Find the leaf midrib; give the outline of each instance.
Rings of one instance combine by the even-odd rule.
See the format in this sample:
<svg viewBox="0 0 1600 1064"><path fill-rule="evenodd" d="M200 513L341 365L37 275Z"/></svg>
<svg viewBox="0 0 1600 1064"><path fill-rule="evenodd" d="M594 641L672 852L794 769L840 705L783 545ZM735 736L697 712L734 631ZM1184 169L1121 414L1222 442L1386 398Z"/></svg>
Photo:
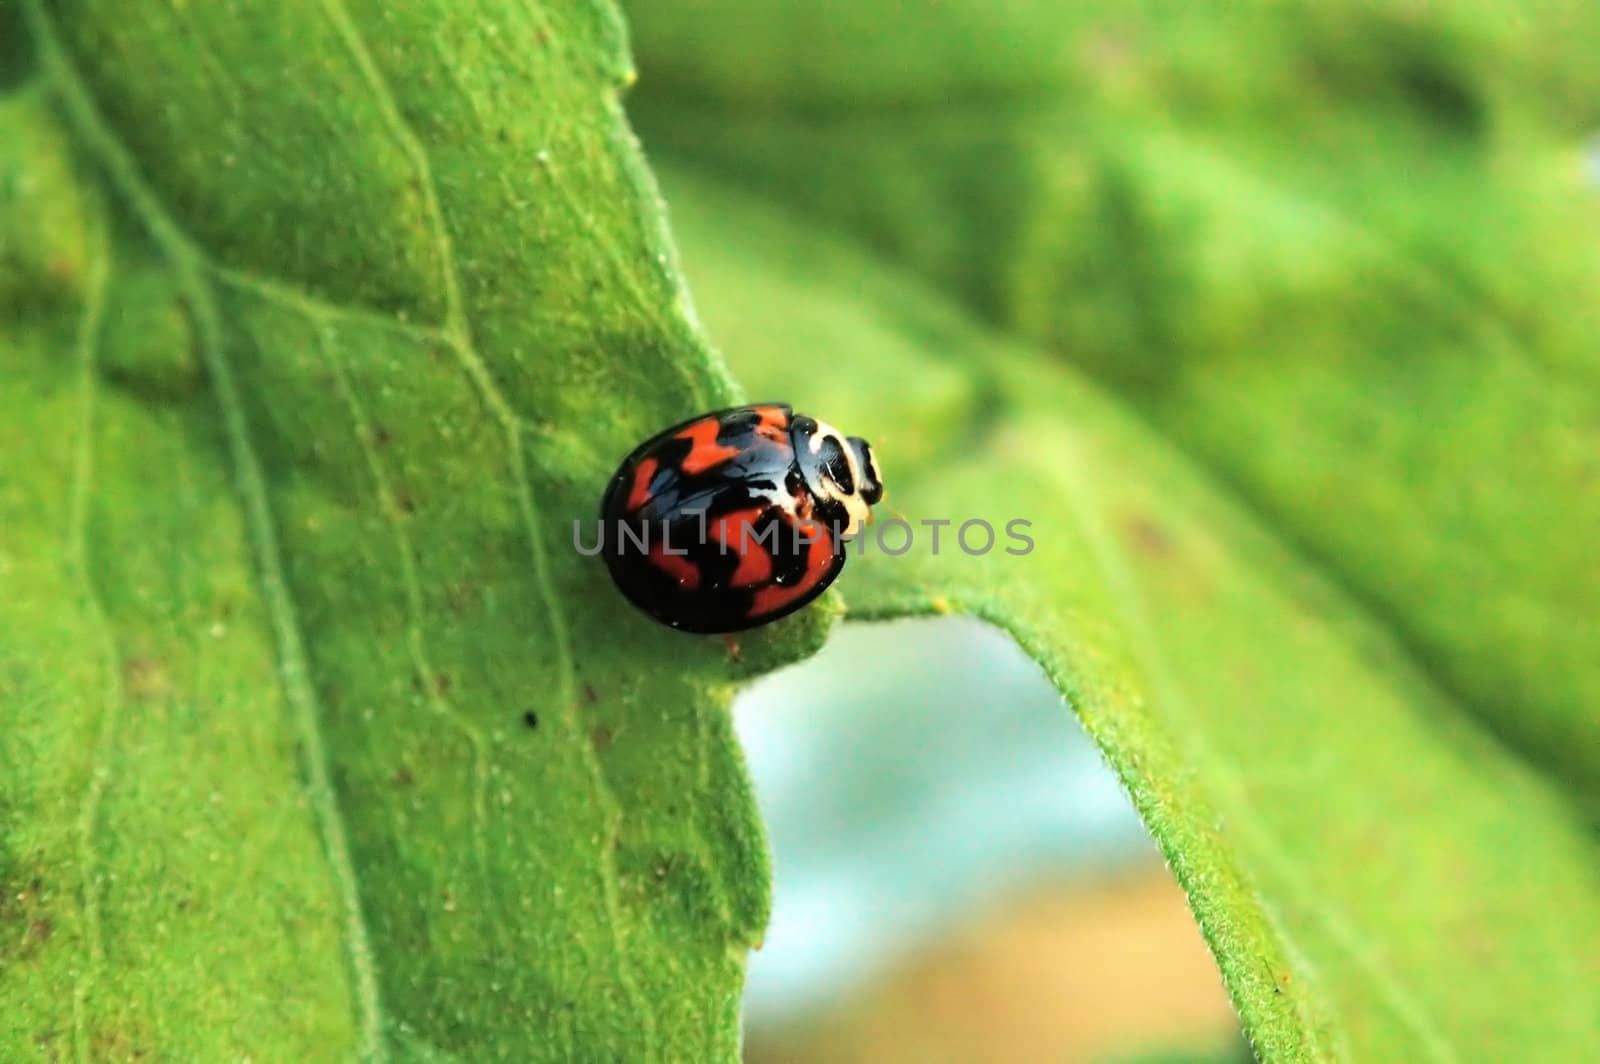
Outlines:
<svg viewBox="0 0 1600 1064"><path fill-rule="evenodd" d="M210 375L234 467L234 479L255 548L262 600L274 634L280 679L303 746L307 793L345 917L342 937L351 974L361 1057L368 1060L384 1061L383 1015L369 935L362 910L343 816L332 787L320 722L321 709L309 678L299 616L288 589L260 463L248 432L244 411L222 342L222 326L211 287L201 276L207 259L166 212L144 181L127 150L100 118L92 98L38 0L25 0L25 13L43 63L71 121L126 202L167 257L196 326L200 351Z"/></svg>

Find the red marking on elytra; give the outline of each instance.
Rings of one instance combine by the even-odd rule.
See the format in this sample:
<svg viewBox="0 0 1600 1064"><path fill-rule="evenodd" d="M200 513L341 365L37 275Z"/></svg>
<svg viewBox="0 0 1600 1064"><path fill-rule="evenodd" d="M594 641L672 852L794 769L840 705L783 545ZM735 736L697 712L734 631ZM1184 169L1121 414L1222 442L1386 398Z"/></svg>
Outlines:
<svg viewBox="0 0 1600 1064"><path fill-rule="evenodd" d="M732 585L736 587L746 587L764 583L772 579L772 561L769 552L760 543L750 543L741 555L739 564L732 575Z"/></svg>
<svg viewBox="0 0 1600 1064"><path fill-rule="evenodd" d="M709 530L721 546L741 549L749 542L753 535L751 528L763 511L763 507L753 507L730 512L718 518Z"/></svg>
<svg viewBox="0 0 1600 1064"><path fill-rule="evenodd" d="M718 443L716 437L721 428L717 418L706 418L677 433L677 437L690 440L692 444L690 452L680 464L683 471L692 474L700 473L739 454L739 448Z"/></svg>
<svg viewBox="0 0 1600 1064"><path fill-rule="evenodd" d="M798 582L790 586L771 585L757 589L748 617L754 618L776 612L806 594L826 575L833 560L833 551L830 539L825 529L815 528L819 534L809 545L805 573Z"/></svg>
<svg viewBox="0 0 1600 1064"><path fill-rule="evenodd" d="M635 470L632 488L627 501L628 510L635 510L642 506L650 497L649 484L658 468L658 460L654 457L649 457L641 461Z"/></svg>
<svg viewBox="0 0 1600 1064"><path fill-rule="evenodd" d="M694 590L699 587L701 575L698 566L683 555L666 553L663 542L652 543L647 556L649 561L675 580L681 589Z"/></svg>
<svg viewBox="0 0 1600 1064"><path fill-rule="evenodd" d="M746 587L766 582L772 578L772 561L770 553L756 538L753 526L765 510L761 506L732 512L719 518L710 530L720 544L726 548L731 547L739 553L740 561L730 579L734 587Z"/></svg>
<svg viewBox="0 0 1600 1064"><path fill-rule="evenodd" d="M788 443L788 417L781 406L760 406L753 409L761 416L755 430L757 434L775 443Z"/></svg>

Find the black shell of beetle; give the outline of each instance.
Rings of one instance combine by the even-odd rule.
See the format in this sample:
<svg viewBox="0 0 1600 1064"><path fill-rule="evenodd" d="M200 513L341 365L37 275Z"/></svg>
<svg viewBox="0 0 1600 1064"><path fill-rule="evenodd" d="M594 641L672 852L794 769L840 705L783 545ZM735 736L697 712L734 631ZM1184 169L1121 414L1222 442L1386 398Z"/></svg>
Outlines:
<svg viewBox="0 0 1600 1064"><path fill-rule="evenodd" d="M600 507L602 551L615 584L632 603L663 624L686 632L727 633L762 625L803 607L827 588L845 565L845 535L853 518L881 497L882 485L866 441L846 437L783 404L764 403L711 412L681 422L648 439L625 458L610 481Z"/></svg>

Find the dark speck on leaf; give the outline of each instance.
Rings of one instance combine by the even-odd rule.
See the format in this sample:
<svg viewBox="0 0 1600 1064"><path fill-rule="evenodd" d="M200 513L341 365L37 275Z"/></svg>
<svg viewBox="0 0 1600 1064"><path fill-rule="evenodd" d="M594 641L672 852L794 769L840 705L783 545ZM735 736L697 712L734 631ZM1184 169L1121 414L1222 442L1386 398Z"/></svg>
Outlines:
<svg viewBox="0 0 1600 1064"><path fill-rule="evenodd" d="M475 588L466 584L452 584L446 588L445 594L448 606L454 612L459 614L465 610L473 603L476 592Z"/></svg>
<svg viewBox="0 0 1600 1064"><path fill-rule="evenodd" d="M582 695L583 705L591 705L598 701L598 696L591 684L586 683L583 686Z"/></svg>
<svg viewBox="0 0 1600 1064"><path fill-rule="evenodd" d="M391 435L387 429L381 426L379 426L374 429L373 438L375 445L381 448L387 447L392 441Z"/></svg>
<svg viewBox="0 0 1600 1064"><path fill-rule="evenodd" d="M538 717L536 712L532 710L528 710L523 715L523 723L530 729L536 729L538 726Z"/></svg>
<svg viewBox="0 0 1600 1064"><path fill-rule="evenodd" d="M414 776L410 769L406 767L402 767L393 774L393 781L395 785L402 788L411 786L414 782Z"/></svg>
<svg viewBox="0 0 1600 1064"><path fill-rule="evenodd" d="M156 698L166 693L169 686L166 670L157 659L146 657L134 657L123 662L124 688L127 694L136 699Z"/></svg>
<svg viewBox="0 0 1600 1064"><path fill-rule="evenodd" d="M590 738L593 745L597 750L604 749L612 743L614 736L613 730L609 726L597 725L590 731Z"/></svg>
<svg viewBox="0 0 1600 1064"><path fill-rule="evenodd" d="M1147 517L1140 516L1132 519L1127 527L1134 545L1144 554L1151 557L1164 557L1173 553L1174 544L1170 535L1163 527Z"/></svg>

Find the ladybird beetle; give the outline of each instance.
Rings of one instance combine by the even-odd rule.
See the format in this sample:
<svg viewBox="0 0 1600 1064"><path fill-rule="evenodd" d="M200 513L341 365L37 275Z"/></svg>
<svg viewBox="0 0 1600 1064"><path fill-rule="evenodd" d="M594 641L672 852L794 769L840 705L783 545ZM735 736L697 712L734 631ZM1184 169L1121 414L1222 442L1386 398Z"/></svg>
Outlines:
<svg viewBox="0 0 1600 1064"><path fill-rule="evenodd" d="M805 606L827 588L845 564L845 540L859 532L884 490L870 445L782 404L768 403L719 410L686 420L645 441L624 459L609 483L600 507L601 533L611 577L624 595L653 618L673 628L698 633L728 633L765 624Z"/></svg>

